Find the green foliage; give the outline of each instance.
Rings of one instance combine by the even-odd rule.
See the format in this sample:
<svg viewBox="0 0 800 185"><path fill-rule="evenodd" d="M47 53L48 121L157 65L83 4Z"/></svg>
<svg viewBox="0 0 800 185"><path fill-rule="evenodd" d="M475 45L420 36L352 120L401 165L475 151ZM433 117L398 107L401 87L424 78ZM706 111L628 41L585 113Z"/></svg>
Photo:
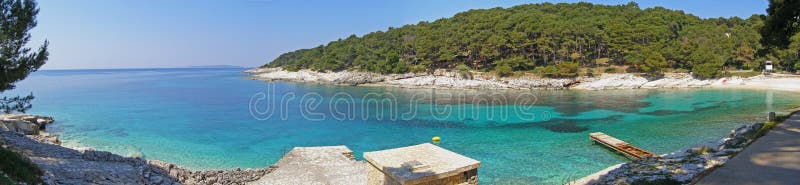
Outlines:
<svg viewBox="0 0 800 185"><path fill-rule="evenodd" d="M16 184L16 183L4 174L0 173L0 184L7 185Z"/></svg>
<svg viewBox="0 0 800 185"><path fill-rule="evenodd" d="M617 71L617 69L613 67L609 67L604 69L604 73L616 73Z"/></svg>
<svg viewBox="0 0 800 185"><path fill-rule="evenodd" d="M496 72L498 76L503 77L509 76L512 74L513 74L512 68L507 64L501 64L495 67L495 72Z"/></svg>
<svg viewBox="0 0 800 185"><path fill-rule="evenodd" d="M554 65L543 67L538 67L533 70L534 73L547 77L575 77L579 75L579 66L577 62L564 62Z"/></svg>
<svg viewBox="0 0 800 185"><path fill-rule="evenodd" d="M704 63L697 65L693 66L692 71L695 74L701 77L706 78L711 78L720 75L720 71L721 65L716 65L712 63Z"/></svg>
<svg viewBox="0 0 800 185"><path fill-rule="evenodd" d="M400 56L395 53L389 53L384 60L381 60L376 63L370 63L366 64L366 69L369 71L383 74L400 73L404 73L409 71L408 65L400 60Z"/></svg>
<svg viewBox="0 0 800 185"><path fill-rule="evenodd" d="M705 45L700 47L696 50L690 55L692 65L691 71L700 77L709 78L715 77L721 74L722 67L724 64L722 57L716 53L709 45Z"/></svg>
<svg viewBox="0 0 800 185"><path fill-rule="evenodd" d="M472 75L470 71L470 68L464 64L461 64L457 66L456 69L458 72L462 77L463 78L472 79Z"/></svg>
<svg viewBox="0 0 800 185"><path fill-rule="evenodd" d="M408 67L408 71L414 73L419 73L426 72L428 69L423 65L412 65Z"/></svg>
<svg viewBox="0 0 800 185"><path fill-rule="evenodd" d="M800 61L797 61L794 65L794 69L796 70L800 70Z"/></svg>
<svg viewBox="0 0 800 185"><path fill-rule="evenodd" d="M294 66L301 69L309 68L320 70L354 69L384 73L394 73L403 72L402 67L395 70L399 64L386 60L388 55L397 54L403 66L422 66L426 69L446 68L463 64L475 64L476 70L486 71L495 69L495 66L508 66L514 71L533 70L557 76L562 76L546 67L565 62L576 62L578 66L617 65L639 66L653 72L666 67L689 69L701 64L690 57L698 48L708 47L708 51L721 58L723 65L742 67L748 61L753 62L753 53L764 48L759 42L761 36L758 31L764 24L763 18L757 15L743 20L739 17L702 19L693 15L660 7L641 9L635 3L624 5L596 5L588 3L560 4L543 3L514 6L510 8L497 8L466 11L447 18L370 33L359 37L353 35L315 48L303 49L283 54L266 66ZM645 50L657 51L665 60L655 56L651 61ZM663 61L670 61L665 66Z"/></svg>
<svg viewBox="0 0 800 185"><path fill-rule="evenodd" d="M49 55L47 49L48 43L46 40L43 45L34 52L29 48L25 47L30 39L29 31L37 25L36 16L39 11L35 1L29 0L20 1L14 0L0 0L0 31L0 54L0 90L1 92L13 89L15 83L24 79L31 73L39 69L46 61ZM4 97L0 102L0 111L7 113L14 112L23 112L31 107L29 102L33 99L33 95L22 97Z"/></svg>
<svg viewBox="0 0 800 185"><path fill-rule="evenodd" d="M536 67L533 71L533 73L543 76L556 76L558 73L558 69L554 66L550 65L552 66L544 66Z"/></svg>
<svg viewBox="0 0 800 185"><path fill-rule="evenodd" d="M732 77L736 76L738 77L747 78L755 76L760 75L763 73L759 71L748 71L746 72L726 72L724 76L727 77Z"/></svg>
<svg viewBox="0 0 800 185"><path fill-rule="evenodd" d="M755 133L753 138L758 138L763 136L776 125L782 122L782 120L778 121L778 120L774 121L771 121L765 122L763 126Z"/></svg>
<svg viewBox="0 0 800 185"><path fill-rule="evenodd" d="M44 174L41 170L29 161L23 156L17 153L3 147L0 147L0 171L10 177L10 179L19 182L24 182L28 184L39 184L43 183L40 177Z"/></svg>
<svg viewBox="0 0 800 185"><path fill-rule="evenodd" d="M667 67L667 62L666 60L661 53L653 51L652 51L650 52L649 52L647 57L644 61L644 63L640 66L641 70L645 72L649 75L651 75L660 74L662 69Z"/></svg>
<svg viewBox="0 0 800 185"><path fill-rule="evenodd" d="M578 76L579 67L578 63L574 62L564 62L556 65L557 70L558 72L556 76L554 77L574 77Z"/></svg>
<svg viewBox="0 0 800 185"><path fill-rule="evenodd" d="M769 6L767 10L768 15L764 24L765 24L761 30L763 35L763 42L766 44L776 46L779 48L786 48L790 43L790 37L794 35L800 31L800 24L798 24L798 17L800 17L800 1L794 0L769 0Z"/></svg>

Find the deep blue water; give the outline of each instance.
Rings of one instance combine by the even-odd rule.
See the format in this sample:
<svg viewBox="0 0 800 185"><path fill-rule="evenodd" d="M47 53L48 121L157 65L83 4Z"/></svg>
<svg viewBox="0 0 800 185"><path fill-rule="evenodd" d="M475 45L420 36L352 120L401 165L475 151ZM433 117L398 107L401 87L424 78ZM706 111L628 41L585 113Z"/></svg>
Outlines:
<svg viewBox="0 0 800 185"><path fill-rule="evenodd" d="M656 153L667 153L721 138L736 126L763 118L767 111L781 111L798 104L800 95L776 91L716 89L623 90L603 91L443 90L334 86L249 80L236 68L216 69L62 70L36 72L5 95L33 93L36 97L31 113L55 116L56 122L48 130L58 134L65 145L90 147L125 155L140 155L146 158L170 162L193 169L254 168L267 166L277 161L283 153L296 146L346 145L360 158L363 152L393 148L429 142L432 136L442 136L440 146L483 162L478 177L485 184L525 183L548 184L563 183L627 160L623 157L588 142L588 133L601 131Z"/></svg>

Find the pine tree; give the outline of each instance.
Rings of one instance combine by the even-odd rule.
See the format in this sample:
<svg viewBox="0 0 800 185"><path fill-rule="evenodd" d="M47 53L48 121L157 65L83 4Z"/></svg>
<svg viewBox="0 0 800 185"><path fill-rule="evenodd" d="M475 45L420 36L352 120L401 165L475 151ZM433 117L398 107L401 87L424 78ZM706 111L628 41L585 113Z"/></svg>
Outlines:
<svg viewBox="0 0 800 185"><path fill-rule="evenodd" d="M26 45L29 41L31 37L29 31L37 25L36 18L39 10L35 1L31 0L0 0L0 93L15 88L15 83L25 79L30 73L39 69L48 60L47 41L36 51L32 52L30 48L26 48ZM30 101L34 98L32 94L27 96L7 97L0 98L0 110L6 113L17 112L23 112L31 107Z"/></svg>

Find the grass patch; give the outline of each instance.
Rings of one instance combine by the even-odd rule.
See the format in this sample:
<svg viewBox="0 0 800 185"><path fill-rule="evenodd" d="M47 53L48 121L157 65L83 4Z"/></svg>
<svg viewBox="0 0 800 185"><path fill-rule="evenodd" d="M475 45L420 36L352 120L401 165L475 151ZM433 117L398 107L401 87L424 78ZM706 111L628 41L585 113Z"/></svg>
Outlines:
<svg viewBox="0 0 800 185"><path fill-rule="evenodd" d="M9 181L24 182L28 184L42 184L43 182L40 177L44 174L42 171L23 156L18 153L2 147L0 147L0 170L8 176L8 178L0 177L0 184L5 184L4 180L5 181ZM16 184L15 182L10 184Z"/></svg>
<svg viewBox="0 0 800 185"><path fill-rule="evenodd" d="M768 121L770 122L765 122L763 126L758 130L754 136L754 138L758 138L765 135L770 130L779 122L775 121Z"/></svg>
<svg viewBox="0 0 800 185"><path fill-rule="evenodd" d="M764 135L776 125L779 123L781 123L787 119L792 115L790 114L788 115L782 115L776 116L775 121L771 121L765 122L763 127L757 131L754 138L758 138Z"/></svg>
<svg viewBox="0 0 800 185"><path fill-rule="evenodd" d="M730 77L737 76L743 78L747 78L755 76L762 74L762 72L758 71L751 71L737 72L727 71L723 73L723 77Z"/></svg>

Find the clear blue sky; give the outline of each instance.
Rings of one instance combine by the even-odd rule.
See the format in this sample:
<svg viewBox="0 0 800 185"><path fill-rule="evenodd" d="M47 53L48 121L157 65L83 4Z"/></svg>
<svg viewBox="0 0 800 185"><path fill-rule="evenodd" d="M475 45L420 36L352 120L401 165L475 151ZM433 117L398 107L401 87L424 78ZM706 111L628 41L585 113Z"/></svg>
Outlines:
<svg viewBox="0 0 800 185"><path fill-rule="evenodd" d="M49 39L51 56L44 69L129 68L174 67L209 65L233 65L249 67L259 66L273 59L282 53L298 49L312 47L353 34L362 35L373 31L451 16L464 10L511 6L529 3L538 3L544 1L500 0L389 0L385 1L365 0L340 1L322 0L238 0L220 1L202 0L198 1L180 0L157 1L153 0L120 1L114 0L40 0L39 26L33 30L32 46L39 46L44 39ZM768 0L648 0L637 1L642 8L658 6L682 10L705 18L738 16L746 18L753 14L764 14ZM608 0L588 2L604 4L624 4L629 1ZM548 1L553 2L576 2L572 1Z"/></svg>

